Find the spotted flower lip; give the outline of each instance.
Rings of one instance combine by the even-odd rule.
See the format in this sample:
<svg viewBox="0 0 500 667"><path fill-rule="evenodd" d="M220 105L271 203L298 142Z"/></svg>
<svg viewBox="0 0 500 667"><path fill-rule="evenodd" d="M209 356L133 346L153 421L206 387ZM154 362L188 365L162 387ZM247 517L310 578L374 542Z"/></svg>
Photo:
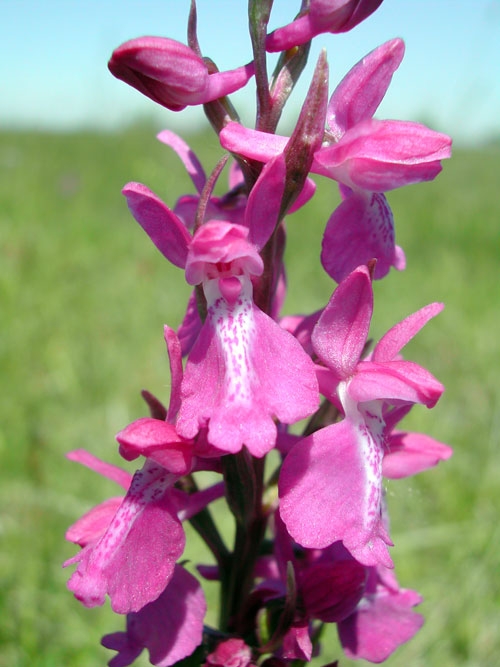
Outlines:
<svg viewBox="0 0 500 667"><path fill-rule="evenodd" d="M237 453L245 444L254 456L261 457L275 445L277 432L274 416L284 423L291 423L312 414L318 407L317 383L312 362L292 335L283 329L253 303L252 286L249 276L235 276L205 280L203 284L208 310L206 320L188 357L182 388L182 402L176 426L179 433L186 438L194 437L201 428L208 426L208 441L223 451Z"/></svg>
<svg viewBox="0 0 500 667"><path fill-rule="evenodd" d="M234 92L244 86L253 75L254 68L252 63L230 71L209 73L205 61L189 47L175 40L162 37L146 36L127 41L114 51L108 64L109 69L115 77L127 83L157 103L173 111L180 111L189 105L204 104Z"/></svg>
<svg viewBox="0 0 500 667"><path fill-rule="evenodd" d="M147 461L143 468L135 473L125 497L118 506L107 507L107 521L92 524L95 528L104 527L104 532L96 533L94 539L90 539L77 555L65 562L65 566L73 564L79 565L68 582L68 587L85 606L92 607L103 604L107 593L110 598L113 610L118 613L137 611L160 595L172 577L176 561L184 551L185 535L177 513L177 504L171 492L174 483L178 477L168 472L157 464ZM142 567L145 552L151 566L147 568ZM73 537L78 537L78 530L73 529Z"/></svg>

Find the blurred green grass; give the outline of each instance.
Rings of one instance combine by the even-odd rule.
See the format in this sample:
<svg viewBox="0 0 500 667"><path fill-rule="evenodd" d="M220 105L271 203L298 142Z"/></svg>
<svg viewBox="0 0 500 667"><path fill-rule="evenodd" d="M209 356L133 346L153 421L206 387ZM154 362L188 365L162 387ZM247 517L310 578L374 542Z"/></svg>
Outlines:
<svg viewBox="0 0 500 667"><path fill-rule="evenodd" d="M65 528L92 505L117 492L111 483L65 460L64 452L81 446L112 462L120 463L113 435L130 421L146 413L138 392L145 387L166 400L170 383L162 333L163 324L179 325L188 292L181 271L167 264L129 214L120 190L128 180L143 181L170 204L193 187L171 151L155 141L153 128L139 125L117 134L82 134L0 133L0 291L2 322L0 368L3 385L0 420L1 481L0 490L0 667L87 666L105 664L111 654L98 646L101 635L121 628L121 620L105 609L83 610L64 586L69 573L61 570L61 562L75 552L64 540ZM408 428L429 433L454 447L454 457L447 463L417 477L388 484L395 561L401 585L421 591L426 624L416 638L385 664L421 666L496 666L500 650L499 504L500 362L500 269L499 192L500 152L496 146L457 151L436 182L389 193L396 221L397 241L406 251L408 268L377 283L373 334L376 338L399 319L433 300L445 301L446 309L407 346L407 357L427 366L448 388L435 410L415 409L405 423ZM287 254L289 289L285 312L309 312L324 305L334 286L318 263L321 234L328 215L338 199L332 184L321 180L316 197L289 221ZM215 135L195 135L190 140L209 171L220 153ZM324 662L341 656L341 665L347 666L333 638L329 638Z"/></svg>

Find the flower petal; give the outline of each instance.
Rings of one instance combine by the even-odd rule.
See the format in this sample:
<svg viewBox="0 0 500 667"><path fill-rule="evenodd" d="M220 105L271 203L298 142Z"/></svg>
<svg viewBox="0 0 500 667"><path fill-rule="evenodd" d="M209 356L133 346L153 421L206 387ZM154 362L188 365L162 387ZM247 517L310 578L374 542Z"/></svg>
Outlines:
<svg viewBox="0 0 500 667"><path fill-rule="evenodd" d="M187 257L188 246L191 241L191 236L182 222L155 194L142 184L131 182L124 187L122 191L126 198L130 211L136 220L146 232L160 252L176 266L184 269Z"/></svg>
<svg viewBox="0 0 500 667"><path fill-rule="evenodd" d="M83 449L77 449L67 453L66 458L79 463L117 483L126 490L129 488L133 476L128 472L117 466L105 462Z"/></svg>
<svg viewBox="0 0 500 667"><path fill-rule="evenodd" d="M441 312L444 308L444 304L438 302L434 302L424 307L393 326L378 342L373 351L371 359L376 362L383 362L392 360L398 355L401 350L423 327L427 322Z"/></svg>
<svg viewBox="0 0 500 667"><path fill-rule="evenodd" d="M101 643L107 648L119 651L118 655L110 661L109 665L120 667L128 667L145 648L149 651L151 664L161 667L169 667L191 654L202 641L203 622L206 611L206 604L202 588L195 577L179 565L176 565L171 579L166 588L156 600L148 604L138 611L127 614L127 627L125 632L118 632L104 636Z"/></svg>
<svg viewBox="0 0 500 667"><path fill-rule="evenodd" d="M200 428L208 426L208 441L223 451L236 452L245 444L254 456L262 456L274 446L276 438L275 416L284 423L292 423L313 413L318 407L317 383L312 362L295 339L253 304L250 280L241 280L241 295L233 305L221 296L210 296L210 290L215 290L217 281L206 287L208 314L199 337L188 358L182 388L182 403L177 424L177 431L185 437L194 437Z"/></svg>
<svg viewBox="0 0 500 667"><path fill-rule="evenodd" d="M391 267L401 268L401 251L395 244L394 224L391 210L384 195L380 193L351 192L344 201L337 207L328 221L322 243L321 261L325 270L335 281L340 282L359 265L366 264L373 259L377 260L374 273L374 279L380 279L386 275Z"/></svg>
<svg viewBox="0 0 500 667"><path fill-rule="evenodd" d="M191 468L193 448L192 443L181 438L177 433L174 424L148 417L134 421L117 434L116 438L120 445L120 455L127 460L133 460L141 455L155 461L170 472L179 475L186 474Z"/></svg>
<svg viewBox="0 0 500 667"><path fill-rule="evenodd" d="M166 492L176 479L160 467L147 464L134 475L130 489L101 539L96 544L87 546L78 554L66 562L64 566L78 563L78 567L69 580L68 587L85 606L90 607L103 604L107 592L111 600L111 606L116 613L126 613L138 610L159 596L172 576L175 563L184 550L185 538L182 526L177 516L177 508Z"/></svg>
<svg viewBox="0 0 500 667"><path fill-rule="evenodd" d="M420 596L415 591L400 589L394 592L379 585L376 592L361 602L356 612L338 624L339 637L345 653L348 658L357 659L363 659L376 663L384 662L398 647L411 639L423 624L423 616L413 611L413 607L421 602Z"/></svg>
<svg viewBox="0 0 500 667"><path fill-rule="evenodd" d="M433 131L421 124L412 122L367 120L359 123L347 131L338 143L321 148L315 155L312 171L332 178L352 188L359 188L372 192L384 192L405 185L431 180L441 171L441 160L451 156L451 139L446 135Z"/></svg>
<svg viewBox="0 0 500 667"><path fill-rule="evenodd" d="M373 310L373 294L369 272L366 266L360 266L346 277L336 289L320 317L312 333L311 338L314 350L318 356L341 380L352 374L358 362L366 342Z"/></svg>
<svg viewBox="0 0 500 667"><path fill-rule="evenodd" d="M336 623L345 618L352 613L363 595L365 589L366 575L366 568L352 558L339 561L313 564L306 569L300 581L300 586L306 609L308 615L325 623Z"/></svg>
<svg viewBox="0 0 500 667"><path fill-rule="evenodd" d="M162 131L157 135L157 139L163 143L171 147L177 154L183 163L198 193L201 194L203 188L206 182L206 176L203 167L194 152L184 140L179 135L167 129Z"/></svg>
<svg viewBox="0 0 500 667"><path fill-rule="evenodd" d="M387 537L380 515L382 449L367 429L353 424L348 418L320 430L298 443L285 458L279 480L280 514L290 534L298 543L307 548L321 549L341 540L356 560L365 565L384 564L391 567L392 563L387 551Z"/></svg>
<svg viewBox="0 0 500 667"><path fill-rule="evenodd" d="M167 414L167 420L172 423L176 416L180 407L180 389L183 375L182 356L182 349L180 341L174 330L166 325L164 327L164 337L167 347L169 359L171 383L170 384L170 395L169 406Z"/></svg>
<svg viewBox="0 0 500 667"><path fill-rule="evenodd" d="M97 541L103 535L117 511L123 500L123 497L114 497L107 500L93 508L68 528L64 537L69 541L78 544L82 548Z"/></svg>
<svg viewBox="0 0 500 667"><path fill-rule="evenodd" d="M286 167L283 155L278 155L265 165L248 198L245 216L245 223L249 229L248 240L261 250L274 231L278 223L285 183Z"/></svg>
<svg viewBox="0 0 500 667"><path fill-rule="evenodd" d="M450 447L425 434L404 432L397 432L390 435L388 439L387 448L383 461L383 476L390 479L397 479L417 474L434 466L443 460L448 460L454 451Z"/></svg>
<svg viewBox="0 0 500 667"><path fill-rule="evenodd" d="M384 400L390 403L400 401L425 404L429 409L434 406L444 391L443 385L427 370L415 363L407 361L393 361L380 363L368 361L362 361L358 366L358 371L349 383L348 391L351 398L360 403L375 400Z"/></svg>
<svg viewBox="0 0 500 667"><path fill-rule="evenodd" d="M333 135L338 139L350 128L362 121L372 118L388 88L394 73L401 63L405 49L403 40L397 38L384 43L372 51L353 67L338 85L329 101L327 115L327 123Z"/></svg>
<svg viewBox="0 0 500 667"><path fill-rule="evenodd" d="M263 270L263 262L256 247L248 240L249 230L243 226L217 220L212 220L200 226L192 239L186 261L186 279L189 284L196 285L208 279L212 279L224 272L218 265L228 265L227 272L232 273L246 273L252 275L261 275ZM231 263L236 263L237 267L230 267Z"/></svg>
<svg viewBox="0 0 500 667"><path fill-rule="evenodd" d="M219 135L221 146L230 152L263 162L267 162L273 157L283 152L289 139L285 137L247 128L236 122L231 121L222 129Z"/></svg>

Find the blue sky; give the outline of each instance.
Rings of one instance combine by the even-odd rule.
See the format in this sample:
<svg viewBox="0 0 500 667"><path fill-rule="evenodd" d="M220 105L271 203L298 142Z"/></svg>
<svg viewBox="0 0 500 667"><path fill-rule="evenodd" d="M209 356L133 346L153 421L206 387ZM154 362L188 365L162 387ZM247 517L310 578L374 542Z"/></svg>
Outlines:
<svg viewBox="0 0 500 667"><path fill-rule="evenodd" d="M45 128L66 130L81 127L113 128L122 126L138 116L153 116L162 126L178 129L204 122L199 110L191 109L180 114L161 109L109 74L106 64L113 48L130 38L148 34L166 36L185 42L189 0L1 0L0 53L2 68L0 107L0 126ZM305 92L315 58L322 47L327 49L332 89L352 65L369 51L388 39L399 35L406 41L406 54L376 117L423 121L463 142L485 141L489 136L500 137L500 0L384 0L380 8L366 21L345 35L322 35L315 39L308 71L291 101L298 105ZM246 27L246 0L198 0L199 38L203 53L213 59L222 70L232 68L251 60L251 49ZM275 0L270 29L290 21L300 5L298 0ZM251 86L232 98L245 121L252 124L255 89Z"/></svg>

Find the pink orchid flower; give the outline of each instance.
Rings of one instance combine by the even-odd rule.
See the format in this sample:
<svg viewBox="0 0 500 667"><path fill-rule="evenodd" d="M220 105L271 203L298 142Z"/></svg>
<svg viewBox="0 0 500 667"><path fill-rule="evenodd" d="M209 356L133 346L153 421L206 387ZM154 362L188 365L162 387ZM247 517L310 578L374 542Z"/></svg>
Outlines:
<svg viewBox="0 0 500 667"><path fill-rule="evenodd" d="M325 232L321 257L324 268L333 279L339 282L357 266L373 258L377 259L374 277L378 279L386 275L392 265L399 270L405 267L404 253L395 243L394 224L391 210L383 193L395 188L433 179L441 171L441 161L451 155L451 139L418 123L398 121L380 121L372 119L404 54L404 42L398 38L385 43L366 56L345 76L332 95L327 108L327 127L324 145L315 153L311 171L335 180L340 184L343 201L329 219ZM245 128L237 123L229 122L220 134L221 145L231 152L265 162L284 151L288 141L287 137L272 135Z"/></svg>
<svg viewBox="0 0 500 667"><path fill-rule="evenodd" d="M143 468L135 473L125 496L119 503L114 500L93 510L69 529L66 538L84 547L77 555L65 562L64 566L79 563L67 586L85 606L91 607L103 604L107 593L110 597L112 609L117 613L135 612L154 600L163 592L172 577L176 561L184 552L185 536L178 514L177 498L172 493L174 483L178 477L156 464L147 461ZM77 451L72 458L85 464L100 472L100 466L82 457ZM147 567L143 560L147 553Z"/></svg>
<svg viewBox="0 0 500 667"><path fill-rule="evenodd" d="M296 444L285 458L280 478L280 513L290 533L299 544L309 548L323 548L340 540L358 562L368 566L393 566L386 547L391 543L381 516L382 488L382 462L387 447L384 406L420 403L432 408L440 396L444 388L428 371L414 363L399 359L399 351L428 321L442 310L442 304L434 303L418 311L390 329L376 346L369 360L362 358L373 310L373 293L368 268L363 266L355 270L338 286L313 331L312 338L313 349L324 367L319 369L320 390L340 407L345 416L343 420L319 430Z"/></svg>
<svg viewBox="0 0 500 667"><path fill-rule="evenodd" d="M146 36L127 41L114 51L108 65L110 71L117 78L127 83L157 103L173 111L180 111L189 105L204 104L225 96L243 87L254 74L254 68L252 63L231 71L210 73L204 60L189 47L169 38Z"/></svg>
<svg viewBox="0 0 500 667"><path fill-rule="evenodd" d="M89 511L68 529L65 538L83 548L78 554L65 562L64 567L78 562L78 567L68 582L68 587L86 607L102 605L108 593L114 612L123 614L137 612L158 598L168 586L174 574L177 560L184 551L185 537L181 522L191 517L223 494L223 484L218 484L191 495L184 494L172 486L181 475L171 473L150 460L133 476L119 468L103 462L84 450L78 450L68 454L69 459L80 463L117 482L127 491L125 496L111 498ZM143 564L147 553L147 567Z"/></svg>
<svg viewBox="0 0 500 667"><path fill-rule="evenodd" d="M179 565L175 565L171 581L157 599L149 603L138 611L127 614L125 631L109 634L103 637L101 643L105 647L119 653L107 663L111 667L126 667L132 664L145 648L149 651L150 663L158 667L169 667L191 654L202 643L204 617L206 612L206 604L202 588L195 577Z"/></svg>
<svg viewBox="0 0 500 667"><path fill-rule="evenodd" d="M174 572L176 561L184 551L185 537L181 522L196 513L223 493L222 485L215 485L197 493L186 495L173 487L180 477L197 468L214 469L210 464L205 467L192 454L207 454L207 448L181 438L171 423L160 419L144 418L132 423L117 435L121 454L129 461L141 455L147 457L143 468L133 475L103 462L82 450L71 453L70 458L119 483L126 491L125 497L113 498L91 510L68 530L66 538L83 548L76 556L66 561L65 566L78 563L78 567L68 582L68 586L82 603L90 607L103 604L106 593L110 596L112 608L118 613L137 612L158 597L167 586ZM174 332L166 327L165 335L170 361L172 388L167 419L175 419L179 406L179 394L182 377L182 365L179 342ZM144 567L144 553L148 553L148 567Z"/></svg>
<svg viewBox="0 0 500 667"><path fill-rule="evenodd" d="M383 0L311 0L308 11L302 14L291 23L274 31L267 37L265 49L269 52L284 51L307 42L317 35L328 32L333 33L347 32L357 25L375 11Z"/></svg>
<svg viewBox="0 0 500 667"><path fill-rule="evenodd" d="M346 656L351 659L363 659L375 663L382 663L401 645L407 642L416 634L423 624L424 620L422 616L414 611L413 607L421 603L422 599L418 593L412 590L400 588L392 570L380 566L373 568L369 568L365 594L352 614L338 623L338 635Z"/></svg>
<svg viewBox="0 0 500 667"><path fill-rule="evenodd" d="M318 395L313 363L295 339L253 303L253 283L263 272L263 263L259 253L276 228L284 185L285 167L283 158L279 156L264 168L248 199L245 211L244 225L218 220L209 220L200 226L192 238L181 220L155 195L144 186L133 183L123 188L131 212L159 249L174 265L185 268L187 282L192 285L201 285L207 302L207 316L188 358L181 390L181 404L175 430L184 438L194 438L201 428L208 427L208 442L222 451L236 453L245 444L254 456L263 456L274 446L277 432L274 417L287 424L309 416L317 409Z"/></svg>
<svg viewBox="0 0 500 667"><path fill-rule="evenodd" d="M182 138L170 130L164 130L156 136L160 141L174 150L181 160L196 190L196 194L185 194L178 199L173 209L173 213L183 222L187 229L193 229L202 191L206 187L207 180L203 167L194 152ZM240 225L245 225L245 213L247 202L246 189L242 172L237 163L233 161L229 170L228 181L229 191L220 197L210 196L206 204L205 215L205 220L220 220ZM201 330L202 322L200 318L196 301L196 294L193 292L189 300L185 316L178 330L183 357L189 353ZM305 204L314 195L316 184L308 177L300 194L288 212L293 213ZM277 317L283 303L286 289L283 271L281 273L273 301L271 316Z"/></svg>

